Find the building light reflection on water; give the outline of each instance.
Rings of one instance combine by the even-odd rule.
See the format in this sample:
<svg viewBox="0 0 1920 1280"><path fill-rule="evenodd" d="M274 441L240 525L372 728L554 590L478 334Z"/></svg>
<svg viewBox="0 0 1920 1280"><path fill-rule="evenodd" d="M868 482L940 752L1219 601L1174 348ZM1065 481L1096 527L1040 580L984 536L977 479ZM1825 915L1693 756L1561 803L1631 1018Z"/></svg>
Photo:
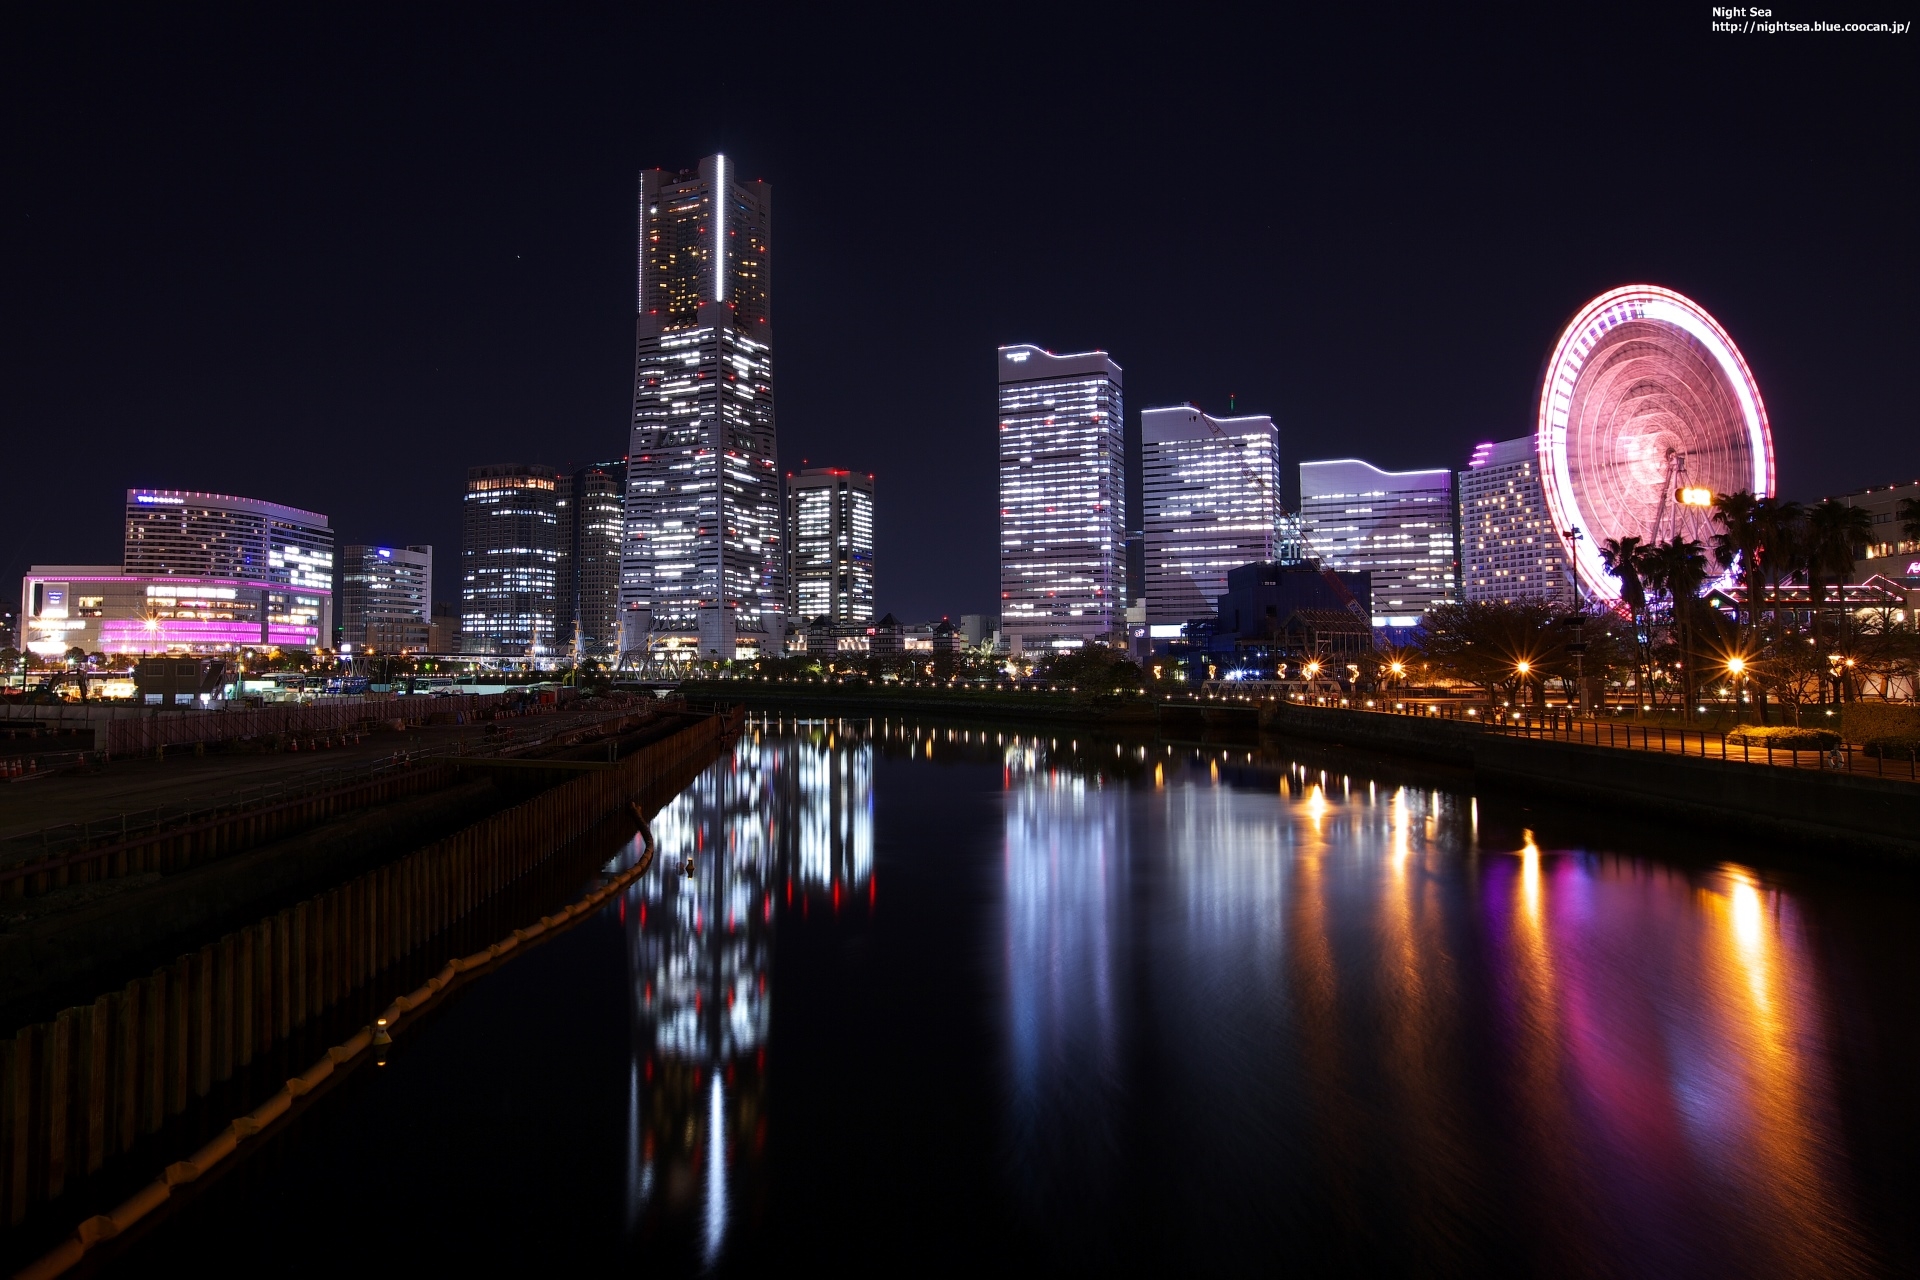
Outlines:
<svg viewBox="0 0 1920 1280"><path fill-rule="evenodd" d="M1275 1182L1271 1156L1247 1165L1247 1134L1267 1134L1325 1189L1391 1175L1415 1192L1369 1210L1421 1257L1458 1257L1444 1223L1472 1219L1485 1185L1514 1186L1511 1214L1536 1221L1579 1205L1555 1230L1613 1270L1654 1235L1737 1203L1763 1208L1780 1229L1753 1233L1732 1216L1718 1230L1736 1270L1814 1274L1854 1255L1819 983L1792 898L1747 871L1567 849L1549 828L1520 829L1510 806L1236 747L1153 746L885 721L761 725L654 820L664 864L693 855L694 875L649 875L626 901L637 1037L630 1095L628 1191L635 1223L664 1210L696 1229L690 1247L708 1266L725 1264L728 1233L745 1230L767 1139L767 1047L775 928L805 928L808 910L876 909L875 769L931 770L970 761L1002 789L994 829L1001 918L981 924L995 949L1004 1133L1013 1193L1082 1261L1102 1255L1071 1224L1115 1220L1138 1194L1108 1143L1136 1119L1140 1041L1183 1048L1154 1056L1151 1092L1180 1124L1183 1159Z"/></svg>
<svg viewBox="0 0 1920 1280"><path fill-rule="evenodd" d="M1112 1156L1084 1135L1117 1132L1128 1106L1128 1025L1150 1016L1158 1040L1197 1048L1157 1063L1154 1090L1188 1098L1225 1097L1220 1055L1253 1078L1282 1070L1287 1087L1237 1115L1183 1107L1183 1122L1230 1161L1248 1132L1289 1129L1334 1183L1368 1177L1352 1135L1384 1127L1421 1162L1412 1178L1485 1160L1457 1108L1457 1045L1491 1035L1473 1058L1501 1112L1526 1135L1516 1149L1532 1203L1593 1206L1594 1221L1642 1222L1650 1233L1701 1207L1703 1183L1736 1184L1745 1203L1763 1205L1784 1230L1737 1238L1753 1270L1816 1275L1856 1255L1833 1135L1839 1124L1818 1011L1822 997L1788 898L1738 867L1707 874L1660 861L1558 848L1532 828L1503 835L1472 796L1369 781L1241 750L1178 748L1150 764L1100 745L1079 757L1066 741L1010 735L998 755L1004 791L1004 994L1009 1143L1036 1220L1054 1220L1069 1203L1093 1203L1092 1219L1125 1211ZM1235 1056L1264 1041L1279 1052L1263 1066ZM1594 1247L1630 1252L1644 1243L1630 1232Z"/></svg>
<svg viewBox="0 0 1920 1280"><path fill-rule="evenodd" d="M660 871L637 880L620 905L630 964L635 1045L628 1100L627 1223L635 1230L657 1209L670 1217L699 1214L701 1258L709 1268L720 1261L742 1178L757 1165L766 1141L766 1084L773 936L781 910L806 912L816 896L836 910L844 899L875 907L873 874L872 745L857 727L817 725L777 740L757 727L743 736L727 759L706 771L652 818Z"/></svg>

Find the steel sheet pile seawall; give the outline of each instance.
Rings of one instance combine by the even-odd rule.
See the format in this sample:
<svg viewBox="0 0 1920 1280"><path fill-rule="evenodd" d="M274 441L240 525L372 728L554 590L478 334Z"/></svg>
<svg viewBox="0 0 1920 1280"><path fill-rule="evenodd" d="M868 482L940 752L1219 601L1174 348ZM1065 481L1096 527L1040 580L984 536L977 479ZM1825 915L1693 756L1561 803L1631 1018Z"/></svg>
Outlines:
<svg viewBox="0 0 1920 1280"><path fill-rule="evenodd" d="M0 1221L16 1225L37 1205L53 1199L78 1177L101 1170L234 1073L430 940L646 788L675 775L688 757L738 729L743 713L737 710L705 718L605 769L587 772L396 861L221 938L143 977L0 1041Z"/></svg>
<svg viewBox="0 0 1920 1280"><path fill-rule="evenodd" d="M234 1153L241 1143L265 1131L287 1116L299 1100L327 1082L337 1070L356 1064L369 1049L388 1040L410 1016L422 1012L459 980L515 953L524 944L533 943L584 918L643 875L654 861L656 847L652 831L642 816L640 823L645 852L635 865L576 902L474 954L450 960L439 973L412 992L396 998L372 1026L366 1027L336 1046L249 1113L236 1119L185 1161L176 1162L110 1212L82 1221L72 1236L17 1273L16 1280L50 1280L77 1265L91 1247L119 1235L168 1202L175 1188L195 1181Z"/></svg>

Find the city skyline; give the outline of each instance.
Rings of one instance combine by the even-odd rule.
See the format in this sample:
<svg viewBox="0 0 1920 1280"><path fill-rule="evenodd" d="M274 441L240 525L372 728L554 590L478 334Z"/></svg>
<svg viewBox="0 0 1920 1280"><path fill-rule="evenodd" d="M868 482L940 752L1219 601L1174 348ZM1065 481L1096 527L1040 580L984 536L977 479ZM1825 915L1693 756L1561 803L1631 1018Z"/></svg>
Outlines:
<svg viewBox="0 0 1920 1280"><path fill-rule="evenodd" d="M1914 158L1877 149L1850 121L1911 112L1906 78L1873 74L1899 44L1717 42L1678 17L1652 13L1638 34L1513 32L1465 87L1439 72L1462 35L1417 23L1382 42L1318 19L1271 55L1283 91L1263 96L1229 73L1209 101L1092 112L1063 89L1024 84L977 118L946 112L959 87L945 74L898 82L858 32L823 64L794 56L808 42L778 19L717 102L665 103L624 61L677 28L615 21L590 45L536 22L498 50L514 77L429 72L444 110L417 107L415 83L444 35L418 27L393 32L391 60L343 86L362 42L282 18L252 35L194 21L104 32L104 62L76 64L53 39L9 88L53 105L23 129L10 213L6 418L27 440L84 439L99 454L72 481L22 492L0 515L9 575L33 563L110 562L117 491L133 484L259 494L329 513L343 541L457 547L457 498L467 465L516 456L572 467L623 454L632 409L634 173L715 153L781 190L780 469L809 457L874 473L890 493L875 538L893 551L876 608L913 618L993 608L993 459L976 441L989 395L977 352L1037 337L1057 351L1103 347L1128 369L1135 404L1259 405L1281 430L1283 485L1301 458L1355 452L1386 469L1463 465L1473 445L1531 431L1542 356L1582 301L1624 280L1656 280L1699 300L1738 335L1773 416L1783 493L1804 500L1920 476L1920 437L1897 373L1916 331L1910 248L1879 233L1916 221ZM1605 84L1650 39L1690 68L1659 95L1620 94L1616 128L1586 137L1578 164L1624 173L1674 119L1731 120L1729 144L1692 157L1693 177L1657 206L1535 199L1563 175L1539 58ZM980 221L967 200L916 199L909 215L859 213L851 180L827 158L858 159L866 191L916 194L948 175L1040 173L1049 140L1098 126L1103 148L1070 149L1019 216ZM1245 197L1146 202L1079 198L1125 167L1235 174ZM1168 52L1120 34L1046 28L1032 38L1079 64L1141 71ZM1168 305L1173 280L1206 282L1205 305ZM64 28L53 15L20 30L22 48ZM1160 256L1173 243L1191 244L1194 267L1166 268ZM1441 104L1417 122L1399 113L1409 95ZM253 118L280 122L273 142L238 128ZM184 75L204 88L190 100L161 91ZM1009 51L959 40L993 66ZM1763 218L1738 193L1769 191Z"/></svg>

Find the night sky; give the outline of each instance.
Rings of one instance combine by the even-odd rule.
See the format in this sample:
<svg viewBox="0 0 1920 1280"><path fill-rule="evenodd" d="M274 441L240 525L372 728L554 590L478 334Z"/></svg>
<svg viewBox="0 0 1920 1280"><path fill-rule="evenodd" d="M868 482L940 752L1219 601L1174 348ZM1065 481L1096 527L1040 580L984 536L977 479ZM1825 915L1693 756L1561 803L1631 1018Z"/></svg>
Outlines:
<svg viewBox="0 0 1920 1280"><path fill-rule="evenodd" d="M832 18L818 5L728 24L735 6L443 8L9 6L0 24L0 271L1 572L13 583L29 563L117 563L124 488L144 484L244 494L327 512L340 540L434 544L439 598L454 599L463 469L497 461L585 462L624 454L631 390L635 171L687 167L718 149L773 185L776 404L782 468L831 464L878 474L879 605L910 621L995 607L994 346L1108 349L1125 369L1130 434L1143 407L1180 402L1274 414L1285 459L1357 455L1391 468L1464 464L1473 443L1531 432L1541 368L1560 327L1592 294L1631 281L1672 286L1708 307L1741 345L1769 402L1784 492L1803 499L1920 476L1915 400L1916 46L1914 36L1713 35L1706 2L1634 11L1619 5L1345 10L1336 20L1276 9L1257 21L1198 7L955 6L934 26L921 5ZM1780 18L1913 19L1912 5L1774 9Z"/></svg>

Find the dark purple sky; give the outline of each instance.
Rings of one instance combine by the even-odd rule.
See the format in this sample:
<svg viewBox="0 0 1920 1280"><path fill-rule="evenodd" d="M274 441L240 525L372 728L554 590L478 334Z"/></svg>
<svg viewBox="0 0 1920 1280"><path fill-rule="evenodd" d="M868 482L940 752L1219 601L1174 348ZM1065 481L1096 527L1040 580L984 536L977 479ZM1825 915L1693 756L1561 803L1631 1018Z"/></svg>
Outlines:
<svg viewBox="0 0 1920 1280"><path fill-rule="evenodd" d="M993 347L1008 341L1109 349L1126 369L1128 410L1181 401L1273 413L1287 458L1356 454L1390 467L1462 465L1473 442L1530 432L1540 369L1560 326L1586 298L1622 282L1664 283L1704 303L1742 345L1770 405L1785 492L1803 498L1920 476L1915 404L1916 47L1913 36L1712 35L1707 4L1647 7L1541 5L1482 17L1467 5L1319 20L1285 5L1259 24L1200 8L951 8L952 21L823 18L817 5L728 27L713 6L338 9L260 5L224 17L185 7L10 6L0 22L0 437L6 448L0 567L11 583L29 562L116 561L127 485L192 486L326 511L342 541L433 542L450 599L463 468L482 461L586 461L623 453L630 390L634 171L724 151L775 187L776 382L783 467L826 462L879 474L880 606L911 620L994 607Z"/></svg>

